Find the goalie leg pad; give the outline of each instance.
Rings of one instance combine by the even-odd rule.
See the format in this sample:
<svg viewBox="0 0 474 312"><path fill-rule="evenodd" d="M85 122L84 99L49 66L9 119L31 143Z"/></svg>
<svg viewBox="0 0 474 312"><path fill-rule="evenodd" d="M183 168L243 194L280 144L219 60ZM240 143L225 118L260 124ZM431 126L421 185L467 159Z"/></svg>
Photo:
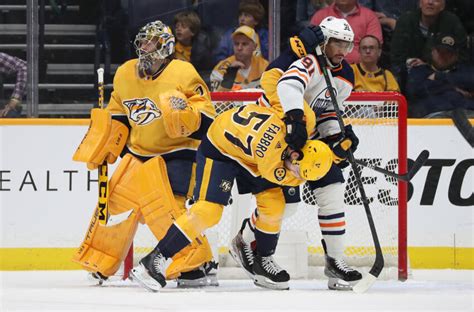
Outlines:
<svg viewBox="0 0 474 312"><path fill-rule="evenodd" d="M161 156L157 156L144 163L137 174L138 191L137 195L140 206L140 211L146 223L154 235L158 240L162 239L173 222L186 211L184 204L184 197L175 198L169 181L165 162ZM178 200L183 203L178 205Z"/></svg>
<svg viewBox="0 0 474 312"><path fill-rule="evenodd" d="M168 267L166 271L166 275L167 279L175 279L179 277L181 273L188 272L196 269L202 266L207 262L212 261L212 251L206 236L201 235L194 239L192 243L172 257L173 261Z"/></svg>
<svg viewBox="0 0 474 312"><path fill-rule="evenodd" d="M108 163L114 163L117 158L120 154L124 147L128 138L129 130L123 123L112 119L110 114L108 111L101 109L92 109L90 125L88 131L73 156L73 160L75 161L88 163L89 170L95 169L97 165L102 164L106 159Z"/></svg>
<svg viewBox="0 0 474 312"><path fill-rule="evenodd" d="M141 212L146 223L156 238L160 240L164 237L172 223L187 211L185 207L185 197L181 196L174 196L168 176L166 164L161 156L157 156L144 163L137 174L139 202L141 207ZM167 269L167 274L168 279L176 278L182 272L190 271L204 264L212 259L212 253L207 239L201 235L190 244L173 257L173 261ZM190 165L189 169L193 168Z"/></svg>
<svg viewBox="0 0 474 312"><path fill-rule="evenodd" d="M191 271L203 265L207 262L211 261L213 257L210 245L206 237L201 235L192 241L192 243L180 251L172 257L173 261L168 267L166 271L166 275L167 279L175 279L180 276L181 273ZM180 196L176 196L176 201L184 213L187 210L185 207L185 198ZM173 220L169 221L173 223Z"/></svg>
<svg viewBox="0 0 474 312"><path fill-rule="evenodd" d="M138 209L139 205L136 199L136 185L134 182L134 177L136 172L141 165L142 162L130 155L126 155L122 160L113 175L110 182L109 205L110 218L106 226L99 225L98 218L98 211L96 208L84 240L77 252L73 257L73 261L78 263L87 270L93 272L99 272L105 276L111 276L117 271L126 255L130 246L136 231L138 222Z"/></svg>

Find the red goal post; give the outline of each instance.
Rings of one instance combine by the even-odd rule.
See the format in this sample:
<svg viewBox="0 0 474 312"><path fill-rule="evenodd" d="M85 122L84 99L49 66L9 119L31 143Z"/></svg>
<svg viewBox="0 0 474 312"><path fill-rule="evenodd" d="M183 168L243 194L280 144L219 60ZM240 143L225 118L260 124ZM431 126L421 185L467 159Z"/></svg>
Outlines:
<svg viewBox="0 0 474 312"><path fill-rule="evenodd" d="M353 92L346 102L344 115L346 124L350 123L354 125L361 142L355 156L377 166L386 163L384 168L404 175L407 171L407 102L403 95L395 92ZM396 268L398 280L405 281L408 276L407 237L407 183L393 179L371 171L365 179L371 183L368 187L374 187L374 200L370 205L382 246L387 265ZM363 207L358 207L356 202L359 194L355 182L351 180L351 173L345 174L346 180L345 204L358 209L348 209L348 230L346 236L355 237L361 236L368 241L349 242L354 246L345 251L347 256L355 259L353 265L360 266L371 266L374 253L370 234L363 231L369 231ZM301 188L302 199L305 203L300 216L283 224L282 230L308 227L309 236L308 248L310 256L308 262L321 265L322 248L318 247L320 236L316 216L308 217L308 213L313 213L314 200L305 188ZM213 92L210 97L219 113L233 107L254 103L262 92ZM229 241L236 233L235 226L241 222L241 212L236 218L235 209L230 215L227 211L232 210L229 206L224 209L222 221L209 232L219 233L218 245L219 255L226 254ZM146 254L142 246L153 247L157 242L146 242L138 232L134 242L135 248L131 248L126 260L124 276L127 276L133 264ZM386 150L392 150L385 155L375 159L373 154L382 154ZM301 225L309 219L314 219L311 224ZM351 214L356 211L358 215L353 220ZM363 141L367 134L369 145ZM364 146L369 146L368 152L364 153ZM358 167L365 172L372 169ZM374 140L374 135L382 137ZM395 212L393 207L399 208ZM349 228L354 224L354 229Z"/></svg>

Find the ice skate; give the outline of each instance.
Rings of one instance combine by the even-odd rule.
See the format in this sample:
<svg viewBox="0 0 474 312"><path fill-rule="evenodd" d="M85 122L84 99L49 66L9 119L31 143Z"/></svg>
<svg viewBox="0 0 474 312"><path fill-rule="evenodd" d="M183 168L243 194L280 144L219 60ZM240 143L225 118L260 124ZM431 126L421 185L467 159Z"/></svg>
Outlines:
<svg viewBox="0 0 474 312"><path fill-rule="evenodd" d="M255 254L250 245L244 242L242 236L241 232L239 231L232 241L229 252L234 259L244 270L247 275L254 281L254 276L253 267Z"/></svg>
<svg viewBox="0 0 474 312"><path fill-rule="evenodd" d="M262 257L256 254L255 259L253 266L253 271L255 275L254 280L255 285L262 287L267 288L278 290L287 290L290 288L288 283L290 278L289 274L278 265L275 261L272 256Z"/></svg>
<svg viewBox="0 0 474 312"><path fill-rule="evenodd" d="M328 278L328 288L332 290L352 290L352 286L356 284L362 277L361 273L347 265L344 260L340 259L335 259L327 255L326 256L326 263L324 273Z"/></svg>
<svg viewBox="0 0 474 312"><path fill-rule="evenodd" d="M105 283L104 282L108 280L108 277L107 277L103 275L99 272L90 272L88 276L89 280L95 283L99 286L101 286Z"/></svg>
<svg viewBox="0 0 474 312"><path fill-rule="evenodd" d="M135 267L131 270L130 275L131 279L139 284L143 287L150 291L155 292L157 291L166 285L165 274L166 259L161 253L157 247L154 250L142 259L140 260L139 265Z"/></svg>
<svg viewBox="0 0 474 312"><path fill-rule="evenodd" d="M206 263L200 267L192 271L182 273L177 279L177 286L180 288L207 287L205 286L219 286L217 275L217 271L218 265L215 261L211 261Z"/></svg>

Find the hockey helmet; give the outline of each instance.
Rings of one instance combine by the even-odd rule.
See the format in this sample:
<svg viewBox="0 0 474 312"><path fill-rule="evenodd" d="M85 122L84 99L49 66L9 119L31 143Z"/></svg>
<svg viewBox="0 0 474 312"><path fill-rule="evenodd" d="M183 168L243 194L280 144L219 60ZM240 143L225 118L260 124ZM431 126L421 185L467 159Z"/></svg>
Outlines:
<svg viewBox="0 0 474 312"><path fill-rule="evenodd" d="M331 150L327 144L319 140L308 140L304 146L301 150L302 156L298 159L292 161L292 163L299 166L299 172L301 177L306 180L314 181L320 179L326 175L330 169L332 165L333 161L333 154Z"/></svg>
<svg viewBox="0 0 474 312"><path fill-rule="evenodd" d="M354 46L354 33L351 27L348 22L344 19L337 18L332 16L328 16L322 21L319 26L320 26L325 38L324 48L332 37L333 38L349 42L348 53L350 53Z"/></svg>

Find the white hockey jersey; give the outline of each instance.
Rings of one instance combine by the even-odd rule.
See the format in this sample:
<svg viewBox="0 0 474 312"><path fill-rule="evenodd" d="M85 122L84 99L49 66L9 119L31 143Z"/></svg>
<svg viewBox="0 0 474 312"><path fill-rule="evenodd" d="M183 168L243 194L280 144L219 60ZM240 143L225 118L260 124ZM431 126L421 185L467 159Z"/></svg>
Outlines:
<svg viewBox="0 0 474 312"><path fill-rule="evenodd" d="M322 71L315 56L311 54L292 63L279 79L277 87L277 93L283 109L286 112L293 109L303 109L304 101L308 104L316 114L316 132L314 138L324 138L340 132L340 129L327 85ZM339 108L344 111L344 102L349 96L353 88L354 80L353 70L347 62L343 61L337 68L331 69L332 77L330 76L332 84L337 100Z"/></svg>

